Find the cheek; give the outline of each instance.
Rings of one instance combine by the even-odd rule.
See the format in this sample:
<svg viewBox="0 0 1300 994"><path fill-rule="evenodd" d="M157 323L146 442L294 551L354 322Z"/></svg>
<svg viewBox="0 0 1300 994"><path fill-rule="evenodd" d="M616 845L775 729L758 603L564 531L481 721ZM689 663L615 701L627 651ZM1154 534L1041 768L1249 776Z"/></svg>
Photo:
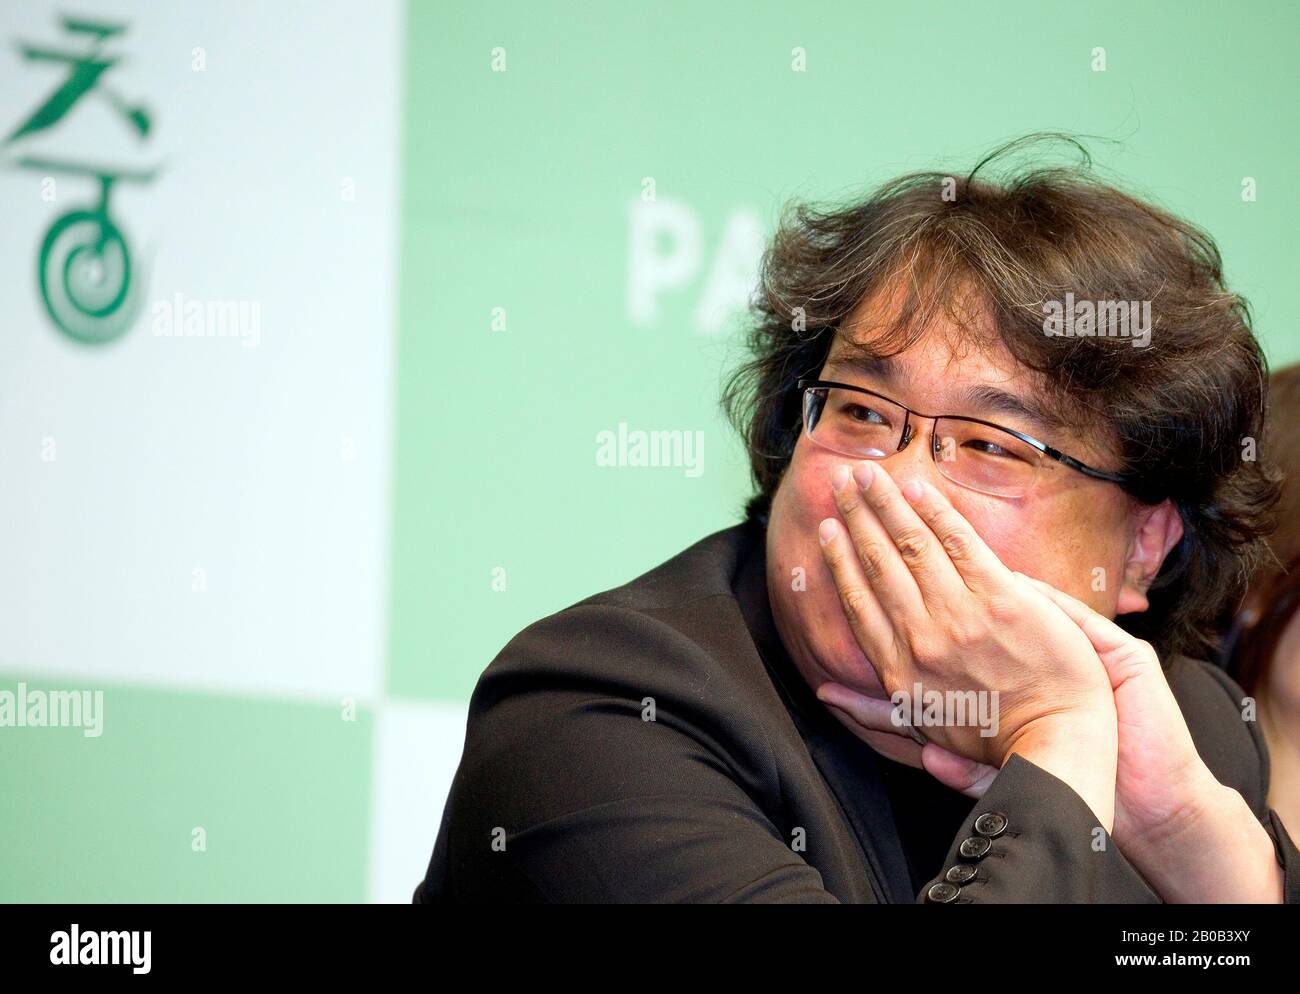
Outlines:
<svg viewBox="0 0 1300 994"><path fill-rule="evenodd" d="M769 556L783 581L789 578L796 567L802 570L808 586L799 595L799 612L810 617L815 615L821 624L838 612L838 597L818 539L818 526L823 519L839 516L830 480L832 472L843 460L829 453L798 452L788 468L775 497L769 531Z"/></svg>
<svg viewBox="0 0 1300 994"><path fill-rule="evenodd" d="M816 456L802 459L791 464L790 493L794 515L810 534L815 542L817 525L826 518L838 516L834 493L831 487L831 473L841 460Z"/></svg>
<svg viewBox="0 0 1300 994"><path fill-rule="evenodd" d="M1005 502L967 491L959 495L950 493L949 499L1008 568L1043 580L1112 618L1121 577L1122 557L1115 540L1120 531L1117 525L1070 501L1049 501L1029 506L1007 506Z"/></svg>
<svg viewBox="0 0 1300 994"><path fill-rule="evenodd" d="M844 460L829 453L795 454L774 498L768 529L768 579L774 617L792 658L812 686L829 677L868 694L880 691L880 684L863 654L842 611L834 581L824 559L816 531L821 520L839 516L830 482L831 471Z"/></svg>
<svg viewBox="0 0 1300 994"><path fill-rule="evenodd" d="M954 507L969 522L984 541L1008 568L1036 576L1040 576L1045 543L1035 540L1036 529L1025 519L1033 515L1025 508L1011 508L1004 501L967 491L954 492L950 490L947 495Z"/></svg>
<svg viewBox="0 0 1300 994"><path fill-rule="evenodd" d="M821 557L817 534L818 525L825 518L838 516L834 493L831 487L831 473L846 459L813 447L801 437L774 498L773 521L779 523L783 548L797 548L805 555L810 547L816 553L819 562Z"/></svg>

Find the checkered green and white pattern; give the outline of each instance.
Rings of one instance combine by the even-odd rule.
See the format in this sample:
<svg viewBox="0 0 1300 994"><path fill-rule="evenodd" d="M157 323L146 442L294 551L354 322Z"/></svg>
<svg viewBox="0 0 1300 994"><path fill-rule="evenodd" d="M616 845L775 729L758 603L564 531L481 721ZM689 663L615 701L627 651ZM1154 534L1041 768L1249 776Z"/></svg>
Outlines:
<svg viewBox="0 0 1300 994"><path fill-rule="evenodd" d="M478 673L527 622L630 578L738 517L746 492L745 458L716 408L722 380L742 355L738 330L764 240L788 198L845 196L908 169L967 165L1002 138L1057 128L1125 138L1093 146L1104 169L1211 230L1275 365L1300 358L1289 295L1297 262L1294 137L1300 113L1289 89L1300 13L1284 5L1080 3L500 3L103 0L88 16L125 27L98 42L118 59L56 125L14 138L11 134L69 75L62 62L27 57L23 46L84 52L92 35L62 25L60 3L6 4L0 41L0 467L0 692L103 691L102 728L0 727L0 901L407 901L424 871L463 740L466 703ZM154 172L150 180L115 185L111 209L133 252L140 313L115 341L85 344L54 327L35 278L45 236L59 217L99 195L92 179L20 165L24 157ZM675 431L699 441L691 465L601 458L601 440ZM241 335L213 334L212 302L247 316ZM148 107L147 136L126 121L128 107Z"/></svg>

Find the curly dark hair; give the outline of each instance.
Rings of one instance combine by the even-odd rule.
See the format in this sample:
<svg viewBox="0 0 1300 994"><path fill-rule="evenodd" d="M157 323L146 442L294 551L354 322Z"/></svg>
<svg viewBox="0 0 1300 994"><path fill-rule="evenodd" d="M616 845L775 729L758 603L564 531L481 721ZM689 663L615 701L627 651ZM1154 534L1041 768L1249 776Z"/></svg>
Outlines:
<svg viewBox="0 0 1300 994"><path fill-rule="evenodd" d="M965 177L931 170L898 177L849 205L789 204L765 253L746 342L751 356L723 386L722 409L747 446L755 491L745 506L746 517L763 524L802 427L797 380L821 369L839 324L886 284L907 289L896 322L872 328L863 347L878 356L900 353L923 334L940 308L975 335L989 334L1034 376L1050 403L1119 457L1120 471L1137 477L1130 491L1149 504L1172 498L1185 529L1149 592L1150 610L1116 619L1128 632L1151 642L1163 660L1180 653L1214 660L1223 619L1237 605L1262 554L1279 488L1276 473L1254 452L1266 399L1267 361L1252 332L1249 303L1225 287L1220 252L1206 231L1097 179L1086 146L1067 134L1034 134L1007 143L984 157ZM1116 338L1099 313L1095 337L1061 337L1044 334L1044 303L1069 293L1079 300L1151 301L1151 334L1146 348ZM1062 143L1077 159L1061 166L1033 162L1045 143ZM970 305L989 317L987 333L960 318Z"/></svg>

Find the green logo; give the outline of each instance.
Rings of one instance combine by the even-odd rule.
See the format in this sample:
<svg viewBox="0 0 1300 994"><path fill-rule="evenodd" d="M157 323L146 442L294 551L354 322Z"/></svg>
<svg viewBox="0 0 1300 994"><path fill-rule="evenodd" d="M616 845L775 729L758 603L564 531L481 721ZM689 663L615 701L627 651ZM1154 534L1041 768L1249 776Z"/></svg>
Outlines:
<svg viewBox="0 0 1300 994"><path fill-rule="evenodd" d="M23 156L17 163L20 168L91 179L98 187L98 200L72 209L56 218L43 240L37 264L37 280L45 310L58 330L76 341L93 344L106 343L120 337L131 325L141 305L140 281L134 279L131 251L125 234L109 214L112 187L119 182L148 183L154 178L154 170L134 171L81 162ZM61 26L82 48L81 52L18 44L24 60L30 63L55 63L67 66L67 76L59 87L5 140L6 149L54 127L88 94L100 95L121 116L140 141L148 138L152 124L149 112L142 105L131 106L102 79L121 59L104 54L105 47L126 31L126 25L62 17Z"/></svg>

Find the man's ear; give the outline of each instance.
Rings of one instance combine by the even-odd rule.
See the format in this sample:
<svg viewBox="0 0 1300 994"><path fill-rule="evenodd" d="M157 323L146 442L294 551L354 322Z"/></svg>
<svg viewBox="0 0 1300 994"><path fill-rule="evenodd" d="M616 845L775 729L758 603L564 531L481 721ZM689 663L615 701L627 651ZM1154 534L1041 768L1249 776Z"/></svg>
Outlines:
<svg viewBox="0 0 1300 994"><path fill-rule="evenodd" d="M1159 505L1142 507L1137 513L1136 528L1130 543L1124 569L1123 582L1117 599L1116 614L1122 614L1146 611L1149 607L1147 591L1159 572L1166 556L1183 535L1183 526L1180 515L1172 501L1167 499Z"/></svg>

